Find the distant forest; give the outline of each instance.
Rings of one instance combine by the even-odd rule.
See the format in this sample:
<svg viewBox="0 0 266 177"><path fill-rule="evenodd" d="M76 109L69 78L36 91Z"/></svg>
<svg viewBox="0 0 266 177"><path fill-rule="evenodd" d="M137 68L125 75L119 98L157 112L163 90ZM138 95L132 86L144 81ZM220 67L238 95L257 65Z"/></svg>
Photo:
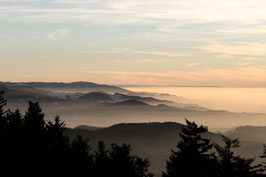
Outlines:
<svg viewBox="0 0 266 177"><path fill-rule="evenodd" d="M8 101L4 97L4 91L0 91L0 153L1 165L0 167L2 174L9 174L6 176L12 176L16 174L31 176L70 176L111 177L152 177L154 176L149 169L150 163L149 159L140 157L133 153L133 147L129 144L120 144L113 143L108 149L104 141L99 141L96 148L92 149L88 140L79 135L73 140L64 133L66 126L64 122L60 120L59 116L56 116L53 121L46 121L42 110L37 102L29 102L28 108L23 116L19 109L13 111L4 109ZM194 122L186 121L187 125L183 127L180 133L180 141L177 142L176 149L169 149L171 153L170 157L166 157L165 168L161 175L163 177L256 177L265 176L266 166L266 146L264 146L264 152L259 158L263 161L259 164L254 164L254 158L244 158L235 154L234 150L240 147L240 143L239 139L234 139L221 135L224 145L219 145L201 136L209 130L204 126L199 126Z"/></svg>

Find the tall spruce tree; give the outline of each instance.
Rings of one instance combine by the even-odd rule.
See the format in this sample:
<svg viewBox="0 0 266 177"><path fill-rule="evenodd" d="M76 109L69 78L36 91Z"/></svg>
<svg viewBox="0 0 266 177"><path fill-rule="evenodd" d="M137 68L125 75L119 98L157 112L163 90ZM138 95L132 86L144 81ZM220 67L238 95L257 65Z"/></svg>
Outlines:
<svg viewBox="0 0 266 177"><path fill-rule="evenodd" d="M25 114L24 118L25 122L25 124L27 127L28 131L29 131L35 135L40 133L45 129L45 125L44 114L42 111L38 102L34 103L30 101L28 103L29 106L28 109Z"/></svg>
<svg viewBox="0 0 266 177"><path fill-rule="evenodd" d="M161 175L164 177L186 177L190 176L197 177L214 177L216 173L216 159L213 153L210 152L213 146L208 139L202 137L201 135L208 131L207 127L202 126L198 126L195 122L191 122L186 120L187 125L183 127L181 133L180 131L180 136L181 140L177 143L177 150L172 150L172 153L170 157L166 162L166 171Z"/></svg>
<svg viewBox="0 0 266 177"><path fill-rule="evenodd" d="M106 149L106 146L104 142L103 141L99 141L97 145L97 149L94 154L95 161L94 164L94 176L103 177L109 176L110 175L111 167L109 154L109 150Z"/></svg>
<svg viewBox="0 0 266 177"><path fill-rule="evenodd" d="M25 135L25 152L28 156L27 158L28 164L32 169L37 171L41 171L45 170L45 167L43 163L45 158L44 155L46 144L46 138L44 114L41 109L38 102L32 103L34 102L29 101L29 106L26 112L24 117Z"/></svg>
<svg viewBox="0 0 266 177"><path fill-rule="evenodd" d="M132 150L131 145L123 144L120 146L116 144L112 144L111 146L112 146L110 153L109 152L111 163L111 172L110 177L153 177L153 175L148 169L150 164L148 159L143 159L137 156L138 155L131 154Z"/></svg>
<svg viewBox="0 0 266 177"><path fill-rule="evenodd" d="M48 121L46 124L45 140L44 145L45 145L43 154L44 158L44 163L48 164L51 166L58 167L53 169L55 173L59 174L60 171L62 176L62 169L67 168L69 164L70 157L69 156L69 148L70 144L69 139L64 133L65 129L65 122L61 121L59 116L56 116L54 120L55 121Z"/></svg>
<svg viewBox="0 0 266 177"><path fill-rule="evenodd" d="M251 166L254 161L254 159L248 158L250 159L243 158L238 155L234 155L233 149L239 148L240 146L240 141L237 139L231 139L223 135L221 135L225 145L223 147L217 144L215 144L215 148L218 155L219 169L217 173L217 177L253 177L258 175L259 169L260 166Z"/></svg>
<svg viewBox="0 0 266 177"><path fill-rule="evenodd" d="M76 174L77 175L91 175L93 172L93 165L94 161L93 156L90 151L91 151L91 148L89 144L89 140L79 135L78 135L76 139L71 143L70 152L71 150L71 160L72 168Z"/></svg>

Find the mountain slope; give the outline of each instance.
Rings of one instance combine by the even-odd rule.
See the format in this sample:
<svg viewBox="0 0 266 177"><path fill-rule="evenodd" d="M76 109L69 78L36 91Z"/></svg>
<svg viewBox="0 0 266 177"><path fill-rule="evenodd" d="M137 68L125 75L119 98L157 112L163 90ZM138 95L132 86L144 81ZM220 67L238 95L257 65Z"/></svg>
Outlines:
<svg viewBox="0 0 266 177"><path fill-rule="evenodd" d="M91 92L95 91L100 92L114 93L118 92L123 93L127 93L131 92L127 90L119 87L107 85L93 83L91 82L73 82L69 83L57 82L19 82L15 83L7 82L0 82L0 84L2 84L8 86L26 86L31 87L38 88L50 91L70 92Z"/></svg>

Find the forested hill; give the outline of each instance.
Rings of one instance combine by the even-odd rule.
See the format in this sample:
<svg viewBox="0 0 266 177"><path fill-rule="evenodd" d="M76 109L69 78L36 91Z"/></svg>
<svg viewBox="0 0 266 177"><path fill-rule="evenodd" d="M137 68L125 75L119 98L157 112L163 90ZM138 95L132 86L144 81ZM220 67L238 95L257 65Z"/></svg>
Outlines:
<svg viewBox="0 0 266 177"><path fill-rule="evenodd" d="M171 153L170 149L174 149L179 138L179 133L184 125L179 123L173 122L169 122L159 123L153 122L155 123L123 123L114 125L106 128L102 128L97 130L87 130L86 127L72 129L68 129L64 132L71 138L75 138L78 134L82 136L89 139L90 144L94 147L96 146L98 141L100 140L104 141L108 145L115 142L119 144L126 143L130 144L134 147L133 151L143 157L148 157L151 162L150 170L156 173L160 173L165 167L165 160ZM209 132L203 135L217 142L221 142L221 137L217 134Z"/></svg>

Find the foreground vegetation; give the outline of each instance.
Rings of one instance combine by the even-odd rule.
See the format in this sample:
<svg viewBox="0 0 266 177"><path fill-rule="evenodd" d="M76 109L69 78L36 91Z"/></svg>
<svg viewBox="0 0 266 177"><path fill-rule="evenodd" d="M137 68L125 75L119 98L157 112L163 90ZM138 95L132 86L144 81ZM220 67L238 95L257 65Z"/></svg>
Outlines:
<svg viewBox="0 0 266 177"><path fill-rule="evenodd" d="M88 139L78 136L71 141L69 137L64 134L65 125L57 115L53 121L45 121L43 113L38 103L29 102L28 110L23 116L18 109L13 112L9 110L4 109L7 103L3 96L3 92L0 92L0 141L1 139L0 154L2 164L1 168L2 172L7 172L10 176L15 173L38 176L50 176L55 175L60 176L67 175L99 177L152 177L153 175L149 170L150 163L148 159L141 158L137 155L132 153L132 146L125 144L111 144L111 148L106 148L105 142L99 141L96 150L90 147ZM171 155L166 162L166 168L162 175L164 177L257 177L262 176L266 168L266 163L254 165L254 159L248 159L235 155L233 151L241 145L238 139L231 139L222 135L221 136L224 142L224 147L200 136L208 131L207 127L199 126L195 123L187 120L187 124L180 133L181 140L178 143L176 149L171 151ZM260 158L266 159L266 149L264 153Z"/></svg>

